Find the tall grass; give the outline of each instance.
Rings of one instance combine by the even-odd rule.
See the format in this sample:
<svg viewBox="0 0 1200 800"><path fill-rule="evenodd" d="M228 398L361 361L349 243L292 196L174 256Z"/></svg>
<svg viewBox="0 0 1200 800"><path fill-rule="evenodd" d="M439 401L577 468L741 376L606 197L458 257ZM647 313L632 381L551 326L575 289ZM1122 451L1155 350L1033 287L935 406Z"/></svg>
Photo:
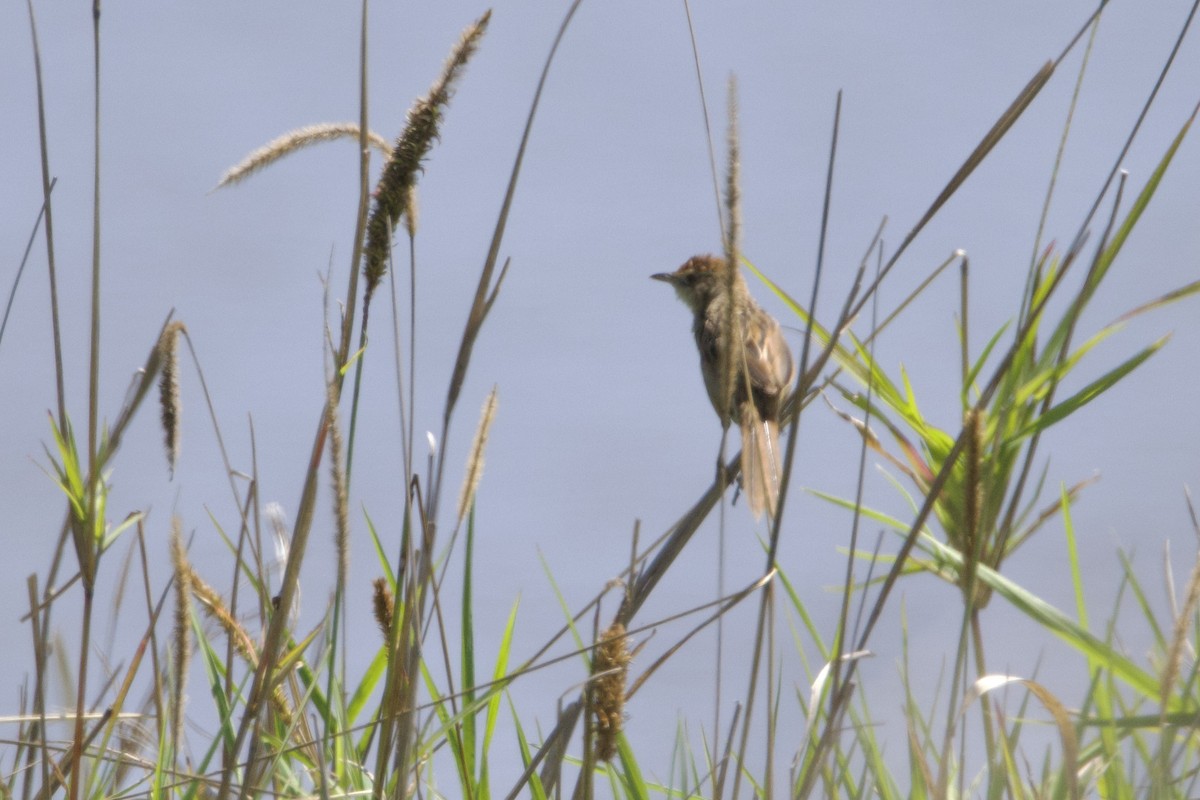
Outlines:
<svg viewBox="0 0 1200 800"><path fill-rule="evenodd" d="M509 267L498 258L543 85L579 0L569 8L547 56L457 347L428 470L421 471L411 421L417 338L416 194L423 164L491 19L487 13L466 28L428 94L416 101L393 146L370 129L366 105L367 8L363 6L359 121L287 132L231 170L222 183L233 184L301 148L339 137L357 138L361 152L357 223L340 320L328 327L326 392L311 399L316 422L296 520L289 530L271 513L282 576L273 588L254 475L245 490L230 482L240 513L237 531L221 530L235 565L225 590L191 564L181 523L174 521L168 584L151 576L140 515L116 523L108 517L108 473L130 424L157 380L169 470L179 456L179 371L202 367L184 324L168 317L112 427L98 427L101 209L97 169L87 433L78 437L67 415L56 296L52 293L58 401L46 455L67 501L49 570L28 585L34 672L30 706L22 710L0 791L25 798L322 796L613 796L989 797L1185 797L1195 793L1200 757L1194 732L1200 692L1194 649L1200 611L1200 560L1191 569L1171 618L1156 617L1131 569L1123 587L1157 642L1153 662L1143 665L1117 647L1116 617L1098 626L1088 618L1071 509L1085 483L1054 489L1044 474L1042 435L1131 375L1166 343L1153 341L1113 368L1094 374L1086 357L1127 320L1200 292L1200 280L1132 309L1109 326L1084 331L1081 321L1151 202L1195 116L1184 121L1144 184L1129 188L1114 165L1065 249L1036 246L1013 322L989 334L981 352L972 352L970 264L965 254L953 253L915 292L958 265L961 424L939 429L920 410L928 392L875 358L875 344L913 299L881 309L878 291L909 247L1012 128L1095 20L1090 18L1056 61L1040 66L890 254L877 236L864 255L851 290L831 315L787 295L746 259L741 249L736 96L731 88L722 226L726 257L746 264L786 303L807 332L784 422L788 431L780 507L766 540L763 570L756 579L683 616L700 620L653 662L641 656L637 637L664 620L644 620L645 605L738 475L739 456L722 453L715 479L671 527L647 544L636 530L620 585L601 586L583 608L564 608L564 626L523 662L514 657L515 603L490 660L477 650L474 613L475 507L497 392L485 402L455 509L443 508L447 454L464 379ZM361 674L347 669L348 627L344 606L356 415L372 352L366 346L372 297L391 276L397 411L405 434L400 546L391 551L368 518L381 576L374 583L375 650ZM851 537L839 611L832 619L817 618L775 558L779 536L793 521L784 498L798 455L804 414L822 397L861 435L859 493L826 499L847 509ZM666 786L652 783L623 727L628 702L654 690L649 678L694 636L746 601L758 605L753 648L737 655L727 685L746 685L726 728L716 724L700 754L679 738ZM921 705L911 687L912 653L900 680L908 736L886 743L874 724L881 702L864 693L857 672L900 582L919 571L953 585L962 608L949 675L934 706ZM991 665L983 608L1003 602L1079 653L1084 696L1061 698L1035 677L1001 674ZM123 670L97 688L91 638L98 575L119 538L132 536L148 618L135 653L111 654ZM330 611L315 629L296 630L299 575L309 551L317 492L332 492L338 561ZM1058 528L1065 536L1076 609L1060 610L1005 575L1005 560L1025 543ZM46 697L52 674L52 611L67 602L82 604L74 711L67 741L54 741ZM560 706L550 730L535 729L508 689L563 659L582 663L578 684L538 686ZM885 459L911 512L902 519L872 508L861 490L868 451ZM400 327L395 239L402 222L408 238L410 329L406 349ZM54 276L51 182L43 127L44 226L52 288ZM807 693L787 697L778 670L786 661L808 672ZM1029 718L1048 720L1054 741L1046 750L1027 751ZM206 703L216 726L203 734L185 727L188 703ZM870 550L858 537L867 520L895 536ZM838 115L835 111L824 218L836 182ZM100 127L100 15L95 16L95 106ZM370 191L370 147L388 153L378 184ZM519 753L519 763L496 763L491 756L499 739ZM778 641L783 617L796 628L793 646ZM604 618L601 598L618 592L617 611ZM1019 689L1017 714L995 696ZM897 770L889 750L907 749L907 770ZM462 572L450 574L448 553L462 551ZM777 762L783 743L797 747L793 761ZM444 613L457 594L458 620ZM180 336L192 360L178 361ZM215 413L212 436L225 448Z"/></svg>

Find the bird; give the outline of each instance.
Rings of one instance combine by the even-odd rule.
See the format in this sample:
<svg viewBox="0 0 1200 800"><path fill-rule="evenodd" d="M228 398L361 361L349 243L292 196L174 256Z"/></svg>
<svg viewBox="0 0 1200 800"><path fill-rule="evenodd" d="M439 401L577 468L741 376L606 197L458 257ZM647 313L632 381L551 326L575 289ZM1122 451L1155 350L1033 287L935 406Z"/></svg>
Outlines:
<svg viewBox="0 0 1200 800"><path fill-rule="evenodd" d="M651 278L668 283L693 314L692 331L699 354L702 377L709 398L724 426L730 420L739 425L742 441L741 467L742 485L756 521L765 510L773 520L778 507L781 455L779 447L780 412L795 369L790 350L777 320L757 304L739 271L724 259L713 255L696 255L673 272L652 274ZM722 369L732 357L731 376L724 379Z"/></svg>

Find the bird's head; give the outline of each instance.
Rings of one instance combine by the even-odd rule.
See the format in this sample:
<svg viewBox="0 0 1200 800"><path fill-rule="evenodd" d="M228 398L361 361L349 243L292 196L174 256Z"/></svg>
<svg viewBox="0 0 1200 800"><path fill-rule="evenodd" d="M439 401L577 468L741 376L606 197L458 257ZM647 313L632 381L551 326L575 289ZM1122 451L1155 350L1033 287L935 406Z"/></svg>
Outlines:
<svg viewBox="0 0 1200 800"><path fill-rule="evenodd" d="M674 272L653 274L651 278L663 281L673 286L679 298L693 311L700 311L707 307L712 298L724 289L729 279L726 260L712 255L693 256ZM741 276L734 275L735 282Z"/></svg>

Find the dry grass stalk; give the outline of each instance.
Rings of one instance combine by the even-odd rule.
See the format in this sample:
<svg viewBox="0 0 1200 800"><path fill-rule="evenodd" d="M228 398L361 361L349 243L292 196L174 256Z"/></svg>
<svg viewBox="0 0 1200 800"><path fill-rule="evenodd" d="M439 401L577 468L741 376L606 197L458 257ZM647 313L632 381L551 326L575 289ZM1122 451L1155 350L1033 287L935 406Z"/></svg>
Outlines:
<svg viewBox="0 0 1200 800"><path fill-rule="evenodd" d="M252 669L257 669L259 662L258 651L251 637L242 624L232 616L222 596L188 566L188 579L192 594L199 602L206 615L217 623L232 642L234 650L246 663ZM272 704L276 713L288 728L293 718L290 704L281 687L276 686L272 694Z"/></svg>
<svg viewBox="0 0 1200 800"><path fill-rule="evenodd" d="M740 174L740 144L738 124L739 108L736 79L730 76L728 87L727 175L726 179L725 208L727 225L726 229L725 254L727 263L736 267L740 266L741 209Z"/></svg>
<svg viewBox="0 0 1200 800"><path fill-rule="evenodd" d="M464 31L449 57L441 75L426 96L417 100L408 113L406 126L397 141L376 188L374 206L367 227L367 239L364 253L365 297L367 303L386 272L394 229L404 215L423 162L438 135L442 112L452 97L454 85L477 48L490 20L490 10Z"/></svg>
<svg viewBox="0 0 1200 800"><path fill-rule="evenodd" d="M736 296L735 286L739 278L740 263L741 201L740 186L740 147L738 125L738 102L736 80L731 75L728 86L727 174L726 178L725 207L726 218L724 252L726 263L730 268L726 270L726 290L728 298ZM731 418L735 379L738 374L745 371L744 358L738 359L733 355L741 350L736 348L724 348L719 366L721 379L721 404L717 410L723 426L728 426ZM735 304L729 302L727 317L723 322L723 329L728 342L739 342L743 340L740 317L735 312Z"/></svg>
<svg viewBox="0 0 1200 800"><path fill-rule="evenodd" d="M159 380L160 415L164 436L164 441L171 477L179 457L181 442L180 422L181 412L181 400L178 369L178 343L179 335L187 330L182 322L174 321L167 326L160 338L158 346L161 369Z"/></svg>
<svg viewBox="0 0 1200 800"><path fill-rule="evenodd" d="M316 143L344 138L358 140L360 135L357 123L348 122L344 123L324 123L307 126L286 133L253 152L222 175L216 188L223 188L239 182L284 157L305 147ZM385 138L369 130L367 136L369 144L377 149L385 159L391 157L392 148Z"/></svg>
<svg viewBox="0 0 1200 800"><path fill-rule="evenodd" d="M175 576L176 603L172 633L172 646L174 675L170 708L171 731L173 752L178 754L182 735L187 671L191 656L191 579L192 571L189 565L179 517L175 516L171 522L171 535L170 544L172 564Z"/></svg>
<svg viewBox="0 0 1200 800"><path fill-rule="evenodd" d="M1189 654L1191 645L1188 634L1194 623L1194 616L1200 604L1200 555L1198 555L1191 572L1185 591L1185 601L1176 615L1160 682L1160 707L1164 716L1169 706L1172 693L1175 689L1180 676L1184 660Z"/></svg>
<svg viewBox="0 0 1200 800"><path fill-rule="evenodd" d="M465 476L458 503L457 522L461 523L472 504L482 475L484 464L484 454L490 429L497 407L497 388L494 386L484 403L478 427L473 442Z"/></svg>
<svg viewBox="0 0 1200 800"><path fill-rule="evenodd" d="M233 617L220 594L190 569L189 579L193 596L198 600L206 615L215 621L230 639L236 652L252 667L257 667L258 657L253 641L243 626Z"/></svg>
<svg viewBox="0 0 1200 800"><path fill-rule="evenodd" d="M616 621L603 632L600 644L596 647L593 668L594 679L592 689L596 728L596 757L609 762L616 754L619 735L622 729L624 717L625 687L631 657L625 627Z"/></svg>
<svg viewBox="0 0 1200 800"><path fill-rule="evenodd" d="M985 609L990 599L991 593L990 588L976 580L978 564L996 566L988 563L994 558L999 559L1003 553L989 553L983 519L983 510L985 506L984 481L985 460L984 423L983 415L976 409L972 408L967 412L964 426L967 430L964 450L965 472L963 490L963 512L957 545L962 551L964 562L964 571L960 578L964 592L974 583L973 596L969 598L975 609Z"/></svg>
<svg viewBox="0 0 1200 800"><path fill-rule="evenodd" d="M335 544L338 560L337 586L344 587L348 576L349 542L348 497L346 482L345 449L338 411L338 384L331 381L328 386L328 407L330 438L330 466L336 527L335 534Z"/></svg>

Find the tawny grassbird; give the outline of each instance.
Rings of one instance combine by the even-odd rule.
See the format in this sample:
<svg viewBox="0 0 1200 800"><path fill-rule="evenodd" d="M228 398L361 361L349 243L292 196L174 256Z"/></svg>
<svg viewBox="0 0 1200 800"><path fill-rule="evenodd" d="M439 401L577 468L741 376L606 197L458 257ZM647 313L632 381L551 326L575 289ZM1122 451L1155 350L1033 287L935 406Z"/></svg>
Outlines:
<svg viewBox="0 0 1200 800"><path fill-rule="evenodd" d="M781 407L794 371L792 356L777 321L756 303L738 269L731 271L724 259L709 254L693 257L672 273L661 273L650 276L673 286L677 294L693 313L692 329L700 357L701 373L710 400L719 417L725 415L740 426L742 442L741 469L742 485L756 519L765 511L774 516L778 501L781 460L779 444L779 420ZM725 379L722 372L727 363L731 371Z"/></svg>

